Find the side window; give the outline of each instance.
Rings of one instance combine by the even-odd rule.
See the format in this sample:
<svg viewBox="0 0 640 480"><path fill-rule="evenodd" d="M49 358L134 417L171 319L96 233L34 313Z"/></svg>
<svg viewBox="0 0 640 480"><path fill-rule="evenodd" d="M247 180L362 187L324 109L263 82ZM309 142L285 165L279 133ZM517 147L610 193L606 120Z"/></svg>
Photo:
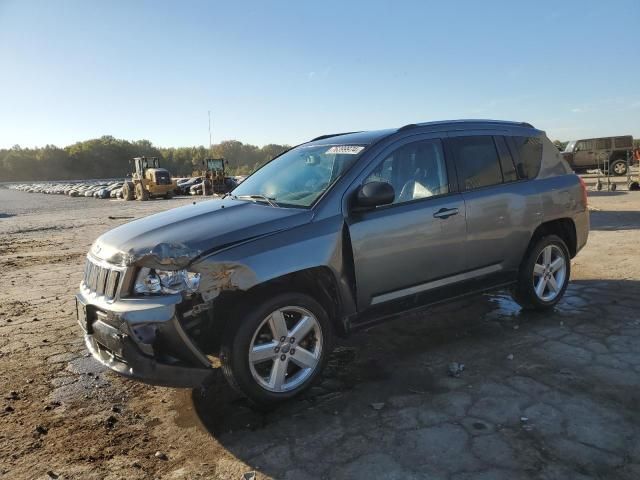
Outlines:
<svg viewBox="0 0 640 480"><path fill-rule="evenodd" d="M482 187L499 184L503 181L499 158L492 136L471 136L469 137L457 137L450 140L451 149L455 159L460 177L464 190L471 190Z"/></svg>
<svg viewBox="0 0 640 480"><path fill-rule="evenodd" d="M406 202L432 196L445 194L449 192L447 174L442 145L439 140L426 140L408 144L398 148L385 158L366 179L364 183L376 181L383 181L391 184L395 192L394 204Z"/></svg>
<svg viewBox="0 0 640 480"><path fill-rule="evenodd" d="M504 137L494 137L498 151L502 170L503 178L504 182L508 182L517 181L518 177L512 156L507 147Z"/></svg>
<svg viewBox="0 0 640 480"><path fill-rule="evenodd" d="M607 150L611 149L611 138L604 138L600 139L596 139L595 142L595 148L598 150Z"/></svg>
<svg viewBox="0 0 640 480"><path fill-rule="evenodd" d="M582 140L577 143L576 147L576 151L584 151L593 150L593 141L589 140Z"/></svg>
<svg viewBox="0 0 640 480"><path fill-rule="evenodd" d="M523 137L518 136L511 137L515 151L513 152L515 157L519 176L525 179L531 179L536 177L540 171L542 155L542 142L540 138L536 137Z"/></svg>
<svg viewBox="0 0 640 480"><path fill-rule="evenodd" d="M623 136L619 137L614 137L615 147L616 148L632 148L633 144L633 141L631 136Z"/></svg>

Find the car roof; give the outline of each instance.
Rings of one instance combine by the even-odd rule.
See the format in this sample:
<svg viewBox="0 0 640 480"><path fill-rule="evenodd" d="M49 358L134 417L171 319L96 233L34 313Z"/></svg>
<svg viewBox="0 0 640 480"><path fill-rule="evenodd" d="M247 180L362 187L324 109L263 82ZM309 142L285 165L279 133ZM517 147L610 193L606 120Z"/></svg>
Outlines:
<svg viewBox="0 0 640 480"><path fill-rule="evenodd" d="M529 129L538 132L530 123L522 122L498 120L478 119L459 119L457 120L447 120L416 123L408 124L399 128L368 131L350 132L322 135L313 139L308 142L320 145L343 144L363 144L368 145L396 133L403 131L417 129L424 131L458 130L514 127L518 129Z"/></svg>

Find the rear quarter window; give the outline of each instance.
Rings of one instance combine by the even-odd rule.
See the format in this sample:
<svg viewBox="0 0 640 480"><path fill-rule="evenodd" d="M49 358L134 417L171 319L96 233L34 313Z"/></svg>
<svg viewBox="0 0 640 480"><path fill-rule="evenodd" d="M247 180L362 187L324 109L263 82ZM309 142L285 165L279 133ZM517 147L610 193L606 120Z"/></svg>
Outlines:
<svg viewBox="0 0 640 480"><path fill-rule="evenodd" d="M621 136L619 137L614 137L615 148L632 148L633 142L632 137L630 136Z"/></svg>
<svg viewBox="0 0 640 480"><path fill-rule="evenodd" d="M540 171L543 147L541 139L538 137L513 136L511 139L519 177L523 179L532 179L536 177Z"/></svg>

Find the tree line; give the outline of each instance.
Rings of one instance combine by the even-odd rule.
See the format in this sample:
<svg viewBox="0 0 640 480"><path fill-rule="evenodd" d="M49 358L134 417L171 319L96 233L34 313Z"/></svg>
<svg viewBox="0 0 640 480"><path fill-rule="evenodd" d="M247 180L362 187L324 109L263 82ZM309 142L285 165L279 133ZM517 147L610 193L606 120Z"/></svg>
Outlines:
<svg viewBox="0 0 640 480"><path fill-rule="evenodd" d="M247 175L290 147L286 145L271 144L260 147L233 140L224 141L209 148L203 146L158 148L147 140L128 141L108 136L84 141L62 148L53 145L37 148L22 148L17 145L8 149L0 149L0 181L68 180L98 178L114 178L123 177L131 171L130 160L137 156L159 157L161 166L168 169L174 176L187 176L202 168L204 158L225 158L229 175Z"/></svg>
<svg viewBox="0 0 640 480"><path fill-rule="evenodd" d="M162 166L176 176L187 176L202 169L204 158L224 158L227 162L227 168L230 175L247 175L290 147L286 145L271 144L260 147L235 140L229 140L213 145L211 150L203 146L158 148L147 140L128 141L108 136L103 137L84 141L62 148L51 145L39 148L22 148L17 145L9 149L0 149L0 182L8 181L68 180L98 178L114 178L123 177L131 171L130 160L137 156L160 157ZM568 142L556 140L552 142L562 151ZM635 147L640 146L639 141L635 140Z"/></svg>

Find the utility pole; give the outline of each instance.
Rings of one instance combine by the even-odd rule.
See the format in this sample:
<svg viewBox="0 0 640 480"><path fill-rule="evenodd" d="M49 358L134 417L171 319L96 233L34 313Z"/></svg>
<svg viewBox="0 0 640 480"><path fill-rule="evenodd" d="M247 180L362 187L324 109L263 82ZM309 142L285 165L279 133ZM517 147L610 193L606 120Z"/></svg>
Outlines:
<svg viewBox="0 0 640 480"><path fill-rule="evenodd" d="M208 111L209 129L209 139L210 155L212 155L212 136L211 123L211 119L210 110Z"/></svg>
<svg viewBox="0 0 640 480"><path fill-rule="evenodd" d="M212 141L211 118L211 113L209 109L208 114L209 137L209 157L212 157ZM205 166L205 174L203 179L202 188L203 196L206 196L206 186L207 176L209 172L208 170L207 159L204 160Z"/></svg>

